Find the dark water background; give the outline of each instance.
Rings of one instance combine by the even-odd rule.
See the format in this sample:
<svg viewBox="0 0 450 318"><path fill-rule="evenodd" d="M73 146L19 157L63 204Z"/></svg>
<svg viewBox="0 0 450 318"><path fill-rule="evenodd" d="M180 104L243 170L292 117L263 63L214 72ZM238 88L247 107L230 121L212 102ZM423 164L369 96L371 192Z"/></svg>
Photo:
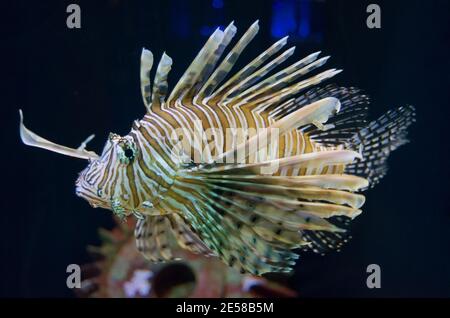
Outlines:
<svg viewBox="0 0 450 318"><path fill-rule="evenodd" d="M328 66L345 69L334 81L343 85L354 85L364 89L372 98L371 119L394 107L413 103L417 109L417 122L411 129L411 143L396 151L389 160L390 172L376 188L368 192L364 213L352 223L353 240L340 252L325 256L303 255L289 283L303 296L326 297L450 297L449 121L449 79L450 1L376 1L382 8L382 29L370 30L365 25L367 1L286 1L293 5L286 10L281 1L215 1L214 8L211 1L111 1L72 1L81 5L82 27L79 31L66 28L66 1L13 1L3 5L2 48L4 66L2 70L1 135L1 274L2 295L25 297L47 296L72 297L65 284L67 264L89 262L86 246L98 244L97 228L113 226L110 212L93 208L74 195L74 181L86 162L23 146L19 141L18 108L23 108L28 128L60 144L76 146L91 133L97 134L89 148L99 152L109 132L128 134L132 121L144 115L139 86L139 60L142 47L150 48L158 60L164 50L174 59L174 65L169 79L172 86L204 43L208 30L217 25L225 25L234 20L240 35L255 19L260 19L260 32L239 65L260 53L286 31L293 35L291 42L297 46L294 60L320 49L324 55L332 55ZM382 289L367 289L366 284L366 266L373 263L380 264L382 272Z"/></svg>

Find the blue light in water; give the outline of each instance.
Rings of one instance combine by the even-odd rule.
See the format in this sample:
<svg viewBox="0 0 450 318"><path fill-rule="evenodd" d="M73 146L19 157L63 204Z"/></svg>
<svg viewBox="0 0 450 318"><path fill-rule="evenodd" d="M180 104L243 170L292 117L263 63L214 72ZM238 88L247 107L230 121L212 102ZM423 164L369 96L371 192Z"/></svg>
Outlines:
<svg viewBox="0 0 450 318"><path fill-rule="evenodd" d="M223 0L212 0L212 7L216 9L222 9L224 5L224 4Z"/></svg>
<svg viewBox="0 0 450 318"><path fill-rule="evenodd" d="M313 2L312 0L273 0L272 5L272 14L271 35L276 38L280 38L289 34L293 40L310 41L320 41L322 36L321 31L319 30L313 30L312 23L313 9L318 7L318 4L323 5L317 2Z"/></svg>
<svg viewBox="0 0 450 318"><path fill-rule="evenodd" d="M273 10L271 30L271 35L276 38L284 36L296 30L295 7L295 1L289 0L273 0Z"/></svg>
<svg viewBox="0 0 450 318"><path fill-rule="evenodd" d="M299 24L298 32L298 36L303 39L307 38L310 36L311 30L311 4L309 0L300 0Z"/></svg>

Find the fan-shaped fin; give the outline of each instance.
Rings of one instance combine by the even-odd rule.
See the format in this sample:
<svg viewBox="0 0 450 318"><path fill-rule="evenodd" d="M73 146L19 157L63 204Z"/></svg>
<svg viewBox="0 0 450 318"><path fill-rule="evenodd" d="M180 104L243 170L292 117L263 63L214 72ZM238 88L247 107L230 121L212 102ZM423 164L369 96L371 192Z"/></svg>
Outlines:
<svg viewBox="0 0 450 318"><path fill-rule="evenodd" d="M265 184L269 184L278 185L286 187L306 187L341 190L353 192L360 190L368 186L368 181L364 178L352 175L344 174L309 175L301 176L272 176L250 175L240 175L219 174L215 175L208 175L208 179L217 179L218 181L229 180L235 180L232 182L255 182L262 185Z"/></svg>
<svg viewBox="0 0 450 318"><path fill-rule="evenodd" d="M184 204L179 204L180 208L184 209L184 213L207 246L214 251L228 264L238 269L243 273L248 272L255 274L261 274L265 272L282 271L290 271L290 267L295 263L296 255L286 249L286 245L293 248L300 247L301 237L297 231L291 231L287 229L278 231L280 227L266 221L261 221L257 227L253 227L243 222L245 215L243 209L233 208L226 209L225 201L214 200L210 191L206 191L204 184L180 180L171 190L173 198L178 201L184 199ZM271 231L275 232L271 237L272 241L266 241ZM295 239L295 243L289 244L284 242ZM179 205L174 202L174 206ZM261 235L266 236L264 239Z"/></svg>
<svg viewBox="0 0 450 318"><path fill-rule="evenodd" d="M245 89L250 86L254 84L260 80L271 71L278 66L287 60L295 51L295 47L291 47L291 48L287 50L271 61L256 71L240 81L239 83L224 94L221 99L223 100L229 97L233 97L237 95Z"/></svg>
<svg viewBox="0 0 450 318"><path fill-rule="evenodd" d="M317 85L324 81L333 77L341 72L341 70L330 69L325 71L290 86L284 88L272 93L270 87L264 88L263 87L262 91L252 95L251 98L246 99L247 104L246 106L251 109L256 108L260 112L267 110L268 111L275 107L286 100L297 95L301 92L315 85Z"/></svg>
<svg viewBox="0 0 450 318"><path fill-rule="evenodd" d="M217 89L216 94L220 94L228 90L235 85L238 84L250 75L256 70L272 56L281 50L285 46L287 42L288 36L287 36L279 40L253 60L238 72L219 88ZM212 86L208 89L206 84L202 89L207 97L211 92Z"/></svg>
<svg viewBox="0 0 450 318"><path fill-rule="evenodd" d="M147 109L147 111L150 110L151 102L151 78L150 73L153 63L153 54L147 49L143 48L141 55L140 77L141 87L142 98Z"/></svg>
<svg viewBox="0 0 450 318"><path fill-rule="evenodd" d="M205 61L206 66L201 77L201 81L197 85L200 89L195 97L195 99L201 100L204 96L206 87L205 83L211 76L218 61L222 55L224 51L234 37L236 33L237 29L232 22L224 31L224 35L222 41L214 52L210 57L209 61Z"/></svg>
<svg viewBox="0 0 450 318"><path fill-rule="evenodd" d="M221 154L215 158L215 162L236 162L235 158L245 158L255 153L264 147L268 147L268 142L274 133L280 136L294 129L314 122L317 123L325 123L331 115L339 111L340 107L339 101L335 98L326 98L301 108L294 112L284 117L270 125L267 130L262 130L237 146Z"/></svg>
<svg viewBox="0 0 450 318"><path fill-rule="evenodd" d="M328 188L308 185L300 182L287 182L283 179L276 179L280 177L255 178L251 179L250 176L242 176L247 178L239 178L239 175L226 175L226 179L220 174L221 178L209 175L202 176L208 180L209 184L216 189L220 189L224 191L232 191L226 189L232 189L241 188L246 190L239 194L245 197L257 197L256 191L260 195L264 193L270 200L298 208L301 203L306 204L304 208L318 209L325 208L323 215L332 216L337 215L331 206L321 204L328 203L344 205L353 209L343 209L343 214L353 218L358 213L357 209L363 205L365 200L363 195L357 194L351 192ZM309 206L307 202L316 201L322 203ZM324 213L327 208L330 213ZM318 176L319 181L323 176ZM367 185L367 180L363 185ZM303 177L294 177L298 179Z"/></svg>
<svg viewBox="0 0 450 318"><path fill-rule="evenodd" d="M153 88L152 107L159 108L163 105L168 91L168 75L171 69L172 63L172 59L164 52L162 56L158 65L155 77Z"/></svg>
<svg viewBox="0 0 450 318"><path fill-rule="evenodd" d="M299 77L305 75L311 71L325 64L329 57L324 57L316 61L319 51L306 57L284 69L265 79L258 84L251 87L244 91L241 90L230 95L231 99L226 102L230 104L235 104L239 101L245 101L264 96L277 92Z"/></svg>
<svg viewBox="0 0 450 318"><path fill-rule="evenodd" d="M407 135L407 129L415 120L415 110L413 106L401 107L395 110L391 110L377 120L373 121L365 128L354 134L353 138L349 142L349 146L362 152L362 157L353 164L347 166L345 170L348 173L367 178L371 187L377 184L387 171L387 159L391 152L408 142Z"/></svg>
<svg viewBox="0 0 450 318"><path fill-rule="evenodd" d="M307 231L333 233L338 237L343 230L327 220L336 216L354 217L360 213L359 207L364 203L364 196L341 190L346 189L356 190L367 184L363 179L354 176L338 175L326 175L302 177L280 177L260 176L250 169L244 170L242 174L224 174L201 169L197 171L186 170L180 173L178 179L169 191L166 203L175 209L179 209L205 244L227 263L241 271L259 275L265 272L285 272L290 271L297 257L290 250L312 244L302 236Z"/></svg>
<svg viewBox="0 0 450 318"><path fill-rule="evenodd" d="M271 174L276 173L279 169L287 167L306 168L310 169L327 166L342 165L353 163L356 158L361 158L361 154L355 151L347 150L327 150L329 151L312 152L294 156L281 158L260 162L241 164L213 164L211 168L206 166L199 169L205 173L221 173L225 172L229 174L237 173L238 175L243 170L250 171L254 174Z"/></svg>
<svg viewBox="0 0 450 318"><path fill-rule="evenodd" d="M136 244L139 251L149 260L155 262L162 262L175 259L174 258L171 251L169 234L170 236L170 224L166 216L147 216L144 218L138 220L135 230Z"/></svg>
<svg viewBox="0 0 450 318"><path fill-rule="evenodd" d="M220 29L216 29L216 31L210 36L208 40L204 46L199 52L183 75L178 82L172 91L168 99L168 103L171 105L176 100L180 98L185 94L187 90L191 89L195 84L201 75L206 66L205 60L206 61L211 57L218 48L223 39L224 33Z"/></svg>
<svg viewBox="0 0 450 318"><path fill-rule="evenodd" d="M182 248L189 250L197 254L201 254L205 256L215 256L215 253L208 248L195 233L191 230L189 226L182 217L176 214L170 214L168 216L173 232L178 243Z"/></svg>
<svg viewBox="0 0 450 318"><path fill-rule="evenodd" d="M361 93L359 89L353 88L338 87L334 85L328 85L323 88L313 88L293 101L289 107L280 107L272 111L270 115L276 118L280 118L287 115L299 108L326 97L326 96L338 98L342 106L340 111L329 118L326 124L333 127L325 131L319 129L314 125L307 125L301 128L301 131L306 134L315 142L325 146L334 146L346 144L353 135L367 125L367 116L369 100L367 96Z"/></svg>
<svg viewBox="0 0 450 318"><path fill-rule="evenodd" d="M238 58L242 52L245 48L257 34L259 29L258 20L250 26L250 27L237 43L220 64L213 73L205 84L205 92L213 92L217 87L225 78L236 62ZM211 97L215 96L213 93Z"/></svg>

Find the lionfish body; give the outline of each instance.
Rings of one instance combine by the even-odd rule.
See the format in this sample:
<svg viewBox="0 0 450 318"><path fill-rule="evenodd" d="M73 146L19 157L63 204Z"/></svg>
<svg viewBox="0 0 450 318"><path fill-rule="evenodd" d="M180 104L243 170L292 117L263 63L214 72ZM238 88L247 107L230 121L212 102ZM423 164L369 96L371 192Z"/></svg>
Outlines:
<svg viewBox="0 0 450 318"><path fill-rule="evenodd" d="M55 144L34 134L21 124L21 139L27 144L90 160L76 182L76 193L95 207L110 209L119 217L133 215L138 219L135 232L138 248L150 261L172 260L172 243L195 252L218 256L225 262L241 271L259 275L266 272L289 272L298 256L293 250L299 248L320 252L339 248L346 237L342 225L359 214L365 198L358 192L374 185L386 172L386 159L391 151L406 142L406 130L415 117L413 107L399 108L370 123L365 122L369 100L356 89L327 85L319 89L318 85L341 71L333 69L311 75L312 71L326 63L328 57L319 58L319 52L310 55L287 67L273 71L293 53L294 47L278 54L287 43L287 38L281 39L236 73L229 75L240 54L259 31L255 22L222 60L225 50L237 31L232 23L223 31L214 32L169 95L167 82L172 60L164 53L157 67L152 87L150 73L154 56L144 48L141 59L141 91L147 111L143 119L134 122L128 136L110 135L101 155L85 150L86 141L76 150Z"/></svg>

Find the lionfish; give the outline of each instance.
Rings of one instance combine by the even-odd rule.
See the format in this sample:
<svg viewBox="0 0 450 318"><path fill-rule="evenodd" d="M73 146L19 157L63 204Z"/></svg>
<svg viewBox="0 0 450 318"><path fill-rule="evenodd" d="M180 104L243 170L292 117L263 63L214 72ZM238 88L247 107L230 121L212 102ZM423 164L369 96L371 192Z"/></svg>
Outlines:
<svg viewBox="0 0 450 318"><path fill-rule="evenodd" d="M332 84L320 85L342 71L334 68L315 74L310 73L325 64L329 56L319 58L321 52L313 53L282 69L280 65L293 55L295 46L279 54L287 43L287 37L282 38L234 74L230 73L241 54L259 31L257 20L222 59L237 30L233 22L223 30L218 28L211 36L169 94L168 81L172 60L166 53L162 54L151 86L152 53L144 48L141 57L141 92L147 112L142 119L134 122L128 135L120 136L111 132L100 156L85 149L90 137L76 149L54 144L25 128L21 110L20 135L25 144L88 160L90 164L80 173L76 183L76 194L89 202L91 206L108 209L121 219L132 215L137 218L135 233L137 248L151 261L165 261L174 259L172 247L176 244L193 252L220 257L225 263L244 273L259 275L268 272L290 272L299 256L294 250L311 250L319 253L340 248L348 238L346 228L350 220L360 214L365 198L360 192L375 185L387 172L386 160L391 152L407 142L407 128L414 120L414 108L409 106L390 111L377 120L366 122L369 100L359 89L342 87Z"/></svg>

